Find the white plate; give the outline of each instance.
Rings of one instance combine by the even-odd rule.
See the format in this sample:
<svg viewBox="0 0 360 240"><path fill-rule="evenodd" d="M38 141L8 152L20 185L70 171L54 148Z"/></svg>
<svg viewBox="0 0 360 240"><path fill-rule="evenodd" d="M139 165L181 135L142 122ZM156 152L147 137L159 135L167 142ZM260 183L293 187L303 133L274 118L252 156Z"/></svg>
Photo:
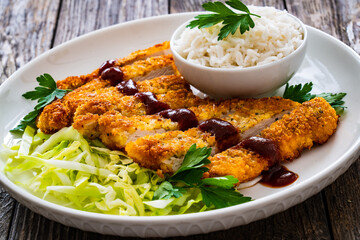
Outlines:
<svg viewBox="0 0 360 240"><path fill-rule="evenodd" d="M254 201L240 205L214 211L176 216L152 217L134 217L118 216L90 213L68 208L44 201L30 194L7 179L4 174L0 172L0 181L3 187L17 200L34 211L48 218L70 226L75 227L88 231L124 236L157 237L197 234L226 229L248 223L275 214L303 201L318 192L332 182L350 166L359 155L360 137L360 109L357 103L357 97L360 91L360 57L346 45L332 37L309 26L309 44L305 61L300 70L289 83L312 81L315 85L315 92L336 92L340 91L348 93L345 99L347 108L346 114L341 117L337 132L325 145L316 147L312 150L304 152L301 157L286 165L291 170L299 174L299 179L292 185L282 188L268 188L258 185L242 191L246 195L253 197ZM174 29L182 23L192 17L195 13L184 13L150 18L126 23L107 28L88 34L57 47L36 58L11 76L0 88L0 126L0 139L7 139L9 130L27 113L31 110L34 105L23 99L20 94L33 89L37 84L34 78L43 73L49 73L56 79L62 79L70 75L77 75L89 73L107 59L122 57L135 50L142 49L169 39Z"/></svg>

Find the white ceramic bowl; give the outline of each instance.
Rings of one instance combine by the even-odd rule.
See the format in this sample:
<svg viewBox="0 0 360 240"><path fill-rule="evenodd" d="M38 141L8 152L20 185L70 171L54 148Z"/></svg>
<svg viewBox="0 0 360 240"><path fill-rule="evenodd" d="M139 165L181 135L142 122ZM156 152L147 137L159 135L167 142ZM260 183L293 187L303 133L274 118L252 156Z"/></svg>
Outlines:
<svg viewBox="0 0 360 240"><path fill-rule="evenodd" d="M189 62L178 53L174 47L174 40L178 39L190 21L183 24L175 30L170 41L170 47L174 57L175 63L179 71L189 83L201 91L211 96L224 98L233 97L247 97L264 96L274 91L286 83L295 73L299 68L304 58L306 50L308 35L305 25L297 18L289 14L287 14L300 23L304 34L303 42L294 52L283 58L274 62L258 66L239 68L216 68L204 66Z"/></svg>

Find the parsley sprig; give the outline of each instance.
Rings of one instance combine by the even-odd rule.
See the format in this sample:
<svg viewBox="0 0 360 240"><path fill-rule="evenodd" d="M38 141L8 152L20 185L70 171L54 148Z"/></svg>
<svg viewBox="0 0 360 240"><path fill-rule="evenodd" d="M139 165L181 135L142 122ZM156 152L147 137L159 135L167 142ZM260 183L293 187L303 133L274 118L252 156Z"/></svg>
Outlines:
<svg viewBox="0 0 360 240"><path fill-rule="evenodd" d="M231 0L224 2L229 6L242 12L243 13L236 13L229 8L221 2L208 2L203 4L202 7L206 10L215 13L213 14L202 14L195 16L195 20L191 21L186 27L193 28L197 27L200 28L207 28L222 22L223 25L218 35L218 41L222 40L230 34L235 34L238 28L240 28L240 33L242 34L251 29L249 28L254 28L255 24L251 17L251 16L255 16L260 18L260 16L252 13L250 11L245 4L238 0Z"/></svg>
<svg viewBox="0 0 360 240"><path fill-rule="evenodd" d="M287 82L283 96L283 98L289 99L300 103L311 100L312 99L316 97L322 97L335 109L337 114L339 115L343 113L345 108L344 103L346 103L342 100L346 95L346 93L327 93L315 94L311 94L312 86L313 88L313 84L314 83L310 82L309 83L293 85L291 87Z"/></svg>
<svg viewBox="0 0 360 240"><path fill-rule="evenodd" d="M46 73L36 78L40 86L36 87L34 91L29 91L22 95L25 99L36 100L39 102L34 108L34 110L29 113L21 120L20 124L11 130L11 132L19 132L17 131L23 132L27 125L35 125L35 120L38 115L46 105L50 104L55 98L60 99L70 90L66 90L58 89L55 80L48 74Z"/></svg>
<svg viewBox="0 0 360 240"><path fill-rule="evenodd" d="M202 148L196 148L195 144L190 147L190 148L185 156L182 164L178 170L171 176L167 176L167 181L164 181L154 193L154 199L168 199L174 196L177 198L181 196L186 192L185 188L196 188L200 189L202 195L202 199L205 205L209 207L211 206L215 206L215 208L222 208L239 204L251 201L251 197L246 197L234 189L234 184L238 183L238 179L232 176L217 177L211 178L203 178L203 174L210 169L203 167L211 162L208 159L211 152L211 148L204 147Z"/></svg>

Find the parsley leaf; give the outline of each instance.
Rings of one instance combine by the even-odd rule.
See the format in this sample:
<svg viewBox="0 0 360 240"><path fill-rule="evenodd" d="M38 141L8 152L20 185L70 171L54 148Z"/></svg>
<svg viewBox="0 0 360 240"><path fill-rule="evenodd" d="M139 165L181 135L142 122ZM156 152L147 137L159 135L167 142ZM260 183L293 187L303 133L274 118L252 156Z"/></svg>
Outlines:
<svg viewBox="0 0 360 240"><path fill-rule="evenodd" d="M238 179L233 176L229 176L231 175L227 176L210 178L206 178L201 180L202 184L206 185L217 186L226 189L232 189L234 186L234 184L238 183Z"/></svg>
<svg viewBox="0 0 360 240"><path fill-rule="evenodd" d="M198 149L194 143L189 149L180 168L170 177L167 177L167 181L163 182L155 192L154 195L154 199L168 199L173 196L176 197L180 197L185 192L185 188L198 188L201 192L204 204L209 207L213 205L217 208L221 208L246 202L252 199L249 197L245 197L234 189L234 184L238 183L238 179L232 176L208 178L203 179L203 174L210 169L203 167L211 162L208 159L211 153L211 148L204 147Z"/></svg>
<svg viewBox="0 0 360 240"><path fill-rule="evenodd" d="M291 86L287 83L282 97L288 99L301 103L308 101L316 97L321 97L325 99L336 111L338 115L342 114L344 112L345 106L343 106L345 102L342 100L346 95L346 93L330 93L312 94L310 93L312 89L313 83L311 82L303 85L299 84Z"/></svg>
<svg viewBox="0 0 360 240"><path fill-rule="evenodd" d="M238 0L230 0L225 2L227 5L244 13L236 13L229 8L221 2L207 2L202 5L205 10L215 13L213 14L202 14L195 16L195 20L191 21L186 27L193 28L197 27L200 28L207 28L222 22L223 24L218 35L218 41L219 41L227 37L230 33L234 35L236 31L239 27L241 35L255 26L255 24L251 17L251 16L255 16L260 18L260 16L252 13L248 9L245 4Z"/></svg>
<svg viewBox="0 0 360 240"><path fill-rule="evenodd" d="M226 189L219 187L215 186L217 187L200 187L203 199L204 204L209 207L213 204L216 208L222 208L239 204L251 201L251 199L252 198L243 196L242 194L234 189Z"/></svg>
<svg viewBox="0 0 360 240"><path fill-rule="evenodd" d="M36 78L39 84L39 87L35 87L35 91L29 91L22 95L26 99L33 100L37 100L38 104L35 106L33 111L28 114L21 120L19 125L12 129L11 132L19 132L17 131L23 132L27 125L35 125L36 118L43 108L57 98L57 99L61 99L70 90L66 90L58 89L55 80L48 74L46 73Z"/></svg>
<svg viewBox="0 0 360 240"><path fill-rule="evenodd" d="M339 115L343 113L345 108L347 107L343 106L345 102L342 99L345 97L346 93L322 93L315 96L320 97L322 97L335 109L337 114Z"/></svg>

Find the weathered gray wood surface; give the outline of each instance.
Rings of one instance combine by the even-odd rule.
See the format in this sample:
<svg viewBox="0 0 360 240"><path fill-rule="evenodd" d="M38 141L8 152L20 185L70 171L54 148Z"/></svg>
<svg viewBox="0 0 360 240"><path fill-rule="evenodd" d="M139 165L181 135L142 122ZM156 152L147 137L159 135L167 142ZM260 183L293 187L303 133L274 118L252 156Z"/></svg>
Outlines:
<svg viewBox="0 0 360 240"><path fill-rule="evenodd" d="M45 51L52 47L91 31L114 24L141 18L179 12L201 10L201 5L205 0L111 0L107 1L95 0L80 1L66 0L49 1L45 0L0 0L0 84L8 78L14 71ZM300 204L274 216L244 226L205 235L190 236L186 239L360 239L360 196L358 192L360 186L359 159L348 171L331 185L315 196ZM305 0L301 1L287 0L247 0L245 4L266 5L284 9L297 16L306 23L330 34L344 42L360 53L360 0ZM5 239L118 239L116 237L81 231L46 219L39 215L34 213L11 198L4 190L0 187L0 240Z"/></svg>

